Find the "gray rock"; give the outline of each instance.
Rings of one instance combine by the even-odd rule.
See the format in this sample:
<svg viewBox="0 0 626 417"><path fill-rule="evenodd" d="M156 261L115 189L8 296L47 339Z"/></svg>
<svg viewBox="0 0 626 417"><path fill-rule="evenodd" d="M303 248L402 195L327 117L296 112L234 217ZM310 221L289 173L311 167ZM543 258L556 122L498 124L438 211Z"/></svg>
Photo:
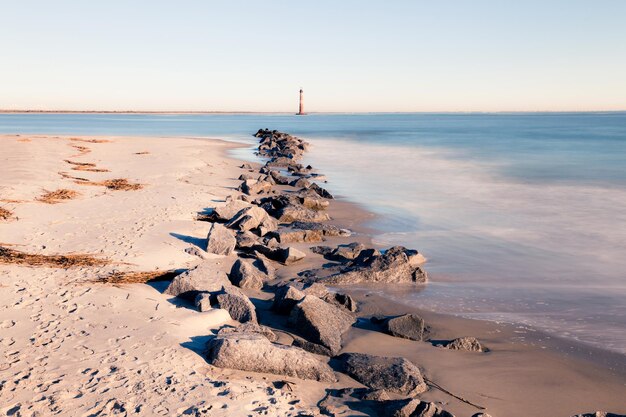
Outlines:
<svg viewBox="0 0 626 417"><path fill-rule="evenodd" d="M267 193L271 191L273 185L268 181L264 180L260 181L251 179L248 179L243 181L239 188L239 190L248 195L255 195L263 193Z"/></svg>
<svg viewBox="0 0 626 417"><path fill-rule="evenodd" d="M269 278L267 274L254 265L254 261L249 259L242 259L240 258L234 263L229 276L230 279L233 284L241 288L260 290Z"/></svg>
<svg viewBox="0 0 626 417"><path fill-rule="evenodd" d="M313 355L301 349L295 347L278 345L272 343L264 336L252 333L232 333L218 336L207 343L207 359L214 366L239 370L274 374L326 382L335 382L336 378L332 370L327 364L322 362Z"/></svg>
<svg viewBox="0 0 626 417"><path fill-rule="evenodd" d="M238 231L235 237L236 239L236 248L246 250L251 248L255 245L260 243L259 237L255 235L249 231Z"/></svg>
<svg viewBox="0 0 626 417"><path fill-rule="evenodd" d="M315 183L311 183L311 185L307 188L310 190L314 191L320 196L324 198L330 199L334 199L333 195L326 190Z"/></svg>
<svg viewBox="0 0 626 417"><path fill-rule="evenodd" d="M283 285L276 290L272 306L272 310L273 310L280 314L289 314L295 305L303 299L307 295L301 291L290 285Z"/></svg>
<svg viewBox="0 0 626 417"><path fill-rule="evenodd" d="M383 389L379 389L377 390L369 390L360 398L367 401L375 401L379 402L391 400L389 395L388 392Z"/></svg>
<svg viewBox="0 0 626 417"><path fill-rule="evenodd" d="M217 333L218 336L222 335L235 333L239 334L244 333L252 333L259 334L263 336L272 342L275 342L278 338L276 334L268 327L251 322L240 324L240 325L236 327L226 326L221 328Z"/></svg>
<svg viewBox="0 0 626 417"><path fill-rule="evenodd" d="M211 301L211 297L210 293L198 293L195 299L194 303L196 307L199 312L203 312L207 311L212 310Z"/></svg>
<svg viewBox="0 0 626 417"><path fill-rule="evenodd" d="M476 413L471 417L492 417L492 416L486 413L478 412L480 413ZM588 416L593 417L594 415L589 414ZM586 414L585 416L587 416ZM577 417L579 417L578 415Z"/></svg>
<svg viewBox="0 0 626 417"><path fill-rule="evenodd" d="M245 201L231 198L222 206L216 207L213 212L215 216L219 219L223 221L227 221L234 217L237 213L245 208L249 207L252 205Z"/></svg>
<svg viewBox="0 0 626 417"><path fill-rule="evenodd" d="M323 232L320 230L301 230L284 227L282 227L275 232L278 240L281 243L306 242L319 242L323 241Z"/></svg>
<svg viewBox="0 0 626 417"><path fill-rule="evenodd" d="M226 225L227 227L244 231L249 231L257 228L262 236L269 232L277 229L278 225L275 219L274 219L262 208L255 206L251 206L241 210L234 216L230 220Z"/></svg>
<svg viewBox="0 0 626 417"><path fill-rule="evenodd" d="M168 295L181 297L193 301L199 292L216 292L221 290L225 286L231 285L226 273L223 270L223 260L207 259L195 267L175 277L167 288L164 293Z"/></svg>
<svg viewBox="0 0 626 417"><path fill-rule="evenodd" d="M426 333L426 328L424 320L420 317L414 314L406 314L401 316L389 319L382 325L385 332L393 336L419 341L423 341Z"/></svg>
<svg viewBox="0 0 626 417"><path fill-rule="evenodd" d="M237 242L235 237L232 232L223 225L219 223L212 223L212 224L207 237L207 244L206 251L213 254L229 256L234 250Z"/></svg>
<svg viewBox="0 0 626 417"><path fill-rule="evenodd" d="M442 409L432 402L424 402L417 399L402 399L396 400L387 401L385 405L385 415L392 417L455 417L452 414Z"/></svg>
<svg viewBox="0 0 626 417"><path fill-rule="evenodd" d="M276 216L281 223L290 223L298 221L307 222L321 222L330 220L329 215L323 212L307 208L302 205L290 204L278 210Z"/></svg>
<svg viewBox="0 0 626 417"><path fill-rule="evenodd" d="M322 345L330 349L331 353L335 354L340 351L342 343L342 336L356 321L352 315L337 307L326 302L315 296L307 295L304 299L296 304L291 311L288 322L295 330L299 335L314 343Z"/></svg>
<svg viewBox="0 0 626 417"><path fill-rule="evenodd" d="M389 283L412 282L426 282L427 276L425 272L419 266L423 257L416 252L400 246L389 248L384 254L379 255L374 251L361 251L358 258L355 261L340 272L324 279L325 283L336 284L347 284L367 282L382 282Z"/></svg>
<svg viewBox="0 0 626 417"><path fill-rule="evenodd" d="M312 184L307 179L303 178L297 178L289 183L291 186L299 188L307 188Z"/></svg>
<svg viewBox="0 0 626 417"><path fill-rule="evenodd" d="M343 308L351 312L357 312L357 302L349 295L341 293L329 293L321 297L325 301Z"/></svg>
<svg viewBox="0 0 626 417"><path fill-rule="evenodd" d="M348 230L339 228L333 225L316 222L310 222L298 221L290 224L291 229L308 230L318 230L322 232L323 236L327 237L338 236L350 236L351 232Z"/></svg>
<svg viewBox="0 0 626 417"><path fill-rule="evenodd" d="M333 354L330 349L324 346L309 341L303 338L297 336L293 336L293 340L292 345L300 348L314 354L331 357Z"/></svg>
<svg viewBox="0 0 626 417"><path fill-rule="evenodd" d="M474 337L461 337L453 340L446 344L445 347L452 350L462 350L474 352L482 352L486 350L479 341Z"/></svg>
<svg viewBox="0 0 626 417"><path fill-rule="evenodd" d="M256 310L250 299L237 288L232 286L229 282L229 286L223 287L222 292L216 295L216 301L217 307L227 311L233 320L239 321L240 323L251 322L257 322Z"/></svg>
<svg viewBox="0 0 626 417"><path fill-rule="evenodd" d="M412 396L424 392L427 388L421 373L419 369L412 363L406 359L401 357L385 357L356 353L345 353L337 357L342 366L343 371L359 382L373 389L383 389L390 392L408 396Z"/></svg>
<svg viewBox="0 0 626 417"><path fill-rule="evenodd" d="M277 250L277 257L276 259L286 265L290 265L295 263L301 260L306 257L306 254L292 247L288 247L286 248L282 248Z"/></svg>
<svg viewBox="0 0 626 417"><path fill-rule="evenodd" d="M356 242L343 245L339 245L330 255L332 257L339 260L347 261L351 261L357 259L361 252L367 248L363 244Z"/></svg>

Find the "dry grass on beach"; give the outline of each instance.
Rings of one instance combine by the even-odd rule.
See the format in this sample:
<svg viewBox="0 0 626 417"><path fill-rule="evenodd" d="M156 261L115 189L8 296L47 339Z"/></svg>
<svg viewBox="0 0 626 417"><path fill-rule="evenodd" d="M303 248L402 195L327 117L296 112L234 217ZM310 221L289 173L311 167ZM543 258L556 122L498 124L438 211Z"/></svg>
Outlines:
<svg viewBox="0 0 626 417"><path fill-rule="evenodd" d="M69 163L67 164L73 165L72 170L82 171L95 172L109 172L109 170L108 169L96 168L96 163L79 162L68 160L64 160L64 162Z"/></svg>
<svg viewBox="0 0 626 417"><path fill-rule="evenodd" d="M79 152L78 154L74 155L72 155L72 157L76 157L85 155L91 152L91 151L88 147L77 145L69 145L72 147L78 150Z"/></svg>
<svg viewBox="0 0 626 417"><path fill-rule="evenodd" d="M81 194L76 191L68 189L58 189L54 191L47 191L41 196L36 200L42 202L49 204L56 204L62 201L74 199Z"/></svg>
<svg viewBox="0 0 626 417"><path fill-rule="evenodd" d="M141 151L143 152L139 152L133 153L136 155L146 155L151 153L147 151Z"/></svg>
<svg viewBox="0 0 626 417"><path fill-rule="evenodd" d="M138 190L143 188L143 184L129 182L128 179L122 178L114 179L95 182L96 181L90 181L78 180L74 181L78 184L98 186L103 186L111 190L129 191Z"/></svg>
<svg viewBox="0 0 626 417"><path fill-rule="evenodd" d="M114 272L106 276L98 278L98 282L106 284L120 284L145 283L155 281L161 281L170 280L177 276L180 273L175 270L156 270L157 271L134 272L136 271L122 272Z"/></svg>
<svg viewBox="0 0 626 417"><path fill-rule="evenodd" d="M10 210L0 207L0 220L5 221L10 219L11 217L12 219L13 214Z"/></svg>
<svg viewBox="0 0 626 417"><path fill-rule="evenodd" d="M27 138L24 138L16 140L19 142L26 143L31 142L31 139Z"/></svg>
<svg viewBox="0 0 626 417"><path fill-rule="evenodd" d="M98 258L91 255L74 253L65 255L50 255L32 254L8 248L6 244L0 244L0 264L9 264L38 267L48 267L65 268L89 266L102 266L106 265L110 262L108 259Z"/></svg>

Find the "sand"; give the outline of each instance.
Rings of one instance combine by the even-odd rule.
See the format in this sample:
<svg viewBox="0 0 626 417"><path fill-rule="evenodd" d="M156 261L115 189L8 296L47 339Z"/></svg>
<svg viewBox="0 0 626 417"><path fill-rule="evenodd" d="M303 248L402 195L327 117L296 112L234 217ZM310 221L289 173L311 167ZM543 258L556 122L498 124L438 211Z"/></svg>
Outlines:
<svg viewBox="0 0 626 417"><path fill-rule="evenodd" d="M225 311L196 312L191 306L162 294L165 283L109 285L96 282L114 271L163 271L189 268L201 260L186 250L210 257L201 250L210 224L194 220L198 213L221 202L239 185L240 163L225 154L237 145L217 140L129 137L69 137L0 135L0 206L13 213L11 218L0 221L0 244L10 244L13 249L40 254L85 253L109 260L107 265L64 269L0 264L0 413L25 416L186 415L237 416L257 415L284 416L313 411L327 389L360 385L344 375L332 386L291 378L293 391L282 386L283 377L218 369L209 365L201 354L210 334L224 324L233 324ZM601 352L524 329L419 311L416 306L402 306L355 289L347 290L362 302L360 315L391 314L414 311L424 315L435 339L477 335L492 351L485 354L447 351L427 343L398 339L373 330L365 319L349 332L344 350L405 356L420 366L428 377L450 391L486 408L494 417L565 416L602 409L626 414L626 367L623 356ZM332 222L356 231L355 236L333 240L332 244L357 240L369 242L368 230L361 224L372 215L348 202L336 201L331 205ZM440 402L458 416L470 416L478 410L432 387L422 398ZM261 314L262 320L280 327L281 319L268 312L270 293L249 292ZM280 270L280 278L287 279L303 269L321 264L322 258L311 255L301 264ZM110 189L100 183L112 179L125 179L142 188L125 191ZM40 201L45 192L67 189L77 194L50 204ZM65 159L107 172L76 170ZM341 405L346 415L365 415ZM280 334L281 341L289 341L288 332Z"/></svg>

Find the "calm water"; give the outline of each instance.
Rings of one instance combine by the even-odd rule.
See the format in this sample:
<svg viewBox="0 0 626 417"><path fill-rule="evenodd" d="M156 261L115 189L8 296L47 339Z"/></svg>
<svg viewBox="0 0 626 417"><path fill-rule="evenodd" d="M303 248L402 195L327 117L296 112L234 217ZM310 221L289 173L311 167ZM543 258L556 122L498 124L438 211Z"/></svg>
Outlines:
<svg viewBox="0 0 626 417"><path fill-rule="evenodd" d="M588 113L584 114L423 114L311 115L304 117L277 115L0 115L0 133L28 133L145 135L220 137L254 143L250 134L261 126L283 130L302 136L314 145L307 160L328 175L330 189L383 215L374 226L382 232L375 238L383 245L401 244L419 249L428 257L432 281L424 291L403 295L401 300L435 310L494 320L526 324L626 354L626 113Z"/></svg>

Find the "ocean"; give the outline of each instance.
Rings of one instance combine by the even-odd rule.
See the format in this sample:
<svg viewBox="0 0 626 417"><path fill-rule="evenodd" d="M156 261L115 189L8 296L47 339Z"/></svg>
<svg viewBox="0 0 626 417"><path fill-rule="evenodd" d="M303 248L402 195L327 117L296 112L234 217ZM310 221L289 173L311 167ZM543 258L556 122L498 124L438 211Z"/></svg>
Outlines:
<svg viewBox="0 0 626 417"><path fill-rule="evenodd" d="M313 145L305 160L328 176L326 187L338 195L379 214L371 225L377 232L374 240L383 246L402 245L420 250L429 260L426 266L432 281L423 289L397 295L390 290L387 295L401 302L444 313L529 326L606 349L626 354L626 112L607 113L387 114L312 114L305 116L270 114L150 115L131 114L0 114L0 133L102 135L150 135L221 138L250 144L250 148L235 151L235 157L253 158L251 150L257 141L250 135L260 128L284 130L307 140Z"/></svg>

